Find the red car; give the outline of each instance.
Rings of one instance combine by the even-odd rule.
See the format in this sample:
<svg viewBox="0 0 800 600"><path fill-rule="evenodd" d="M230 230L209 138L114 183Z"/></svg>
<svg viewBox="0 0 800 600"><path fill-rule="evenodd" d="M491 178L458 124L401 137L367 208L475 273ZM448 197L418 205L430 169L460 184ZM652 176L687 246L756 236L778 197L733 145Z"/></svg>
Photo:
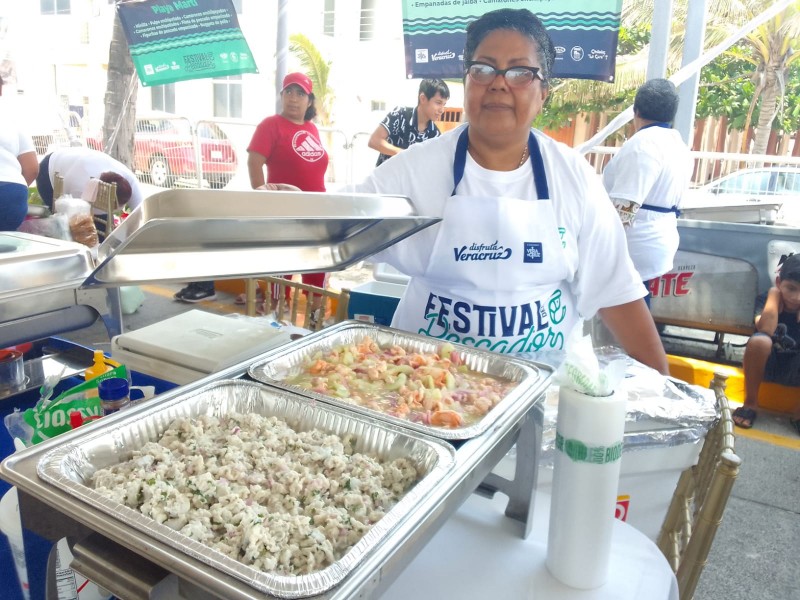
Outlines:
<svg viewBox="0 0 800 600"><path fill-rule="evenodd" d="M237 156L231 141L220 127L213 122L201 121L194 127L187 119L166 113L160 113L144 116L137 116L134 140L134 170L143 182L163 187L170 187L181 179L185 185L197 185L198 175L195 139L197 139L202 168L202 177L212 188L221 189L227 185L237 171ZM87 146L99 149L100 143L96 140L87 140Z"/></svg>

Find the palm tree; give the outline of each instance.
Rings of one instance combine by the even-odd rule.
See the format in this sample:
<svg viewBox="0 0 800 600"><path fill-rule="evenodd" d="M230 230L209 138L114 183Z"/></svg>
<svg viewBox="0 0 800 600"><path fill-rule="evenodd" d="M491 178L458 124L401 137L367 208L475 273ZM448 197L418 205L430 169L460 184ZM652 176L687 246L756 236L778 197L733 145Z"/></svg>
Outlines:
<svg viewBox="0 0 800 600"><path fill-rule="evenodd" d="M775 17L753 30L743 40L750 51L742 55L738 48L727 51L731 55L746 60L753 65L753 71L741 75L752 78L756 85L756 91L751 101L745 131L749 129L752 116L760 102L756 134L752 152L758 154L766 151L772 124L783 103L785 82L791 65L800 57L800 0L797 0ZM648 50L647 46L634 55L621 55L617 57L617 77L613 85L581 80L569 80L557 86L558 94L554 94L553 100L556 104L569 102L584 104L589 101L593 104L607 102L635 89L644 82ZM717 0L708 3L708 27L706 39L706 47L714 46L747 22L772 6L775 0ZM676 71L680 66L683 30L689 0L678 0L674 6L673 31L667 71ZM622 26L651 21L654 11L654 0L625 1L622 12Z"/></svg>
<svg viewBox="0 0 800 600"><path fill-rule="evenodd" d="M291 34L290 39L289 51L298 59L303 71L311 79L315 93L319 124L325 128L332 124L331 111L334 95L333 90L328 84L331 61L325 61L321 53L307 37L301 34Z"/></svg>
<svg viewBox="0 0 800 600"><path fill-rule="evenodd" d="M791 64L800 59L798 39L800 35L800 1L795 1L772 19L753 30L742 39L750 52L736 55L753 65L753 70L750 76L755 85L755 91L750 104L744 127L745 133L749 130L755 108L760 102L758 118L752 152L756 154L762 154L766 152L773 122L779 113L785 98L785 85ZM749 20L765 10L772 4L772 0L746 0L741 2L736 2L735 13ZM710 37L712 42L717 31L727 34L736 30L736 25L729 23L711 26ZM743 136L742 152L747 152L747 136Z"/></svg>

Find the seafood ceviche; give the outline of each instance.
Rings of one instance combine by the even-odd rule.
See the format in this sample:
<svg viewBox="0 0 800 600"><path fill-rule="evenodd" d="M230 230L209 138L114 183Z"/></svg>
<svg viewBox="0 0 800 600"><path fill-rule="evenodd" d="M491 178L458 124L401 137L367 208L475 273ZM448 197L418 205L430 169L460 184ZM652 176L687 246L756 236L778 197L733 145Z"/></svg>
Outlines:
<svg viewBox="0 0 800 600"><path fill-rule="evenodd" d="M279 418L251 414L232 414L222 418L210 416L176 419L157 442L149 442L135 452L129 461L96 471L91 480L96 491L228 556L254 568L286 575L308 574L323 569L343 556L417 481L420 476L414 463L404 457L385 462L354 451L355 439L351 434L340 436L316 430L297 432Z"/></svg>
<svg viewBox="0 0 800 600"><path fill-rule="evenodd" d="M393 416L429 425L450 428L464 427L476 423L518 383L472 370L466 366L460 353L450 344L444 343L437 352L411 352L398 345L382 347L367 335L359 343L337 345L329 350L314 353L301 365L302 371L286 378L284 382L365 407Z"/></svg>

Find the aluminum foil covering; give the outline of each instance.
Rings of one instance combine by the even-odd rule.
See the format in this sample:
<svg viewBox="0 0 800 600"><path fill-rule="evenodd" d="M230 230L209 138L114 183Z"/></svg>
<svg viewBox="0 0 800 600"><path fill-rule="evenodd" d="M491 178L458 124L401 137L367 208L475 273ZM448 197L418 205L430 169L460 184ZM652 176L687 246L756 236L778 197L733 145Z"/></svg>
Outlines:
<svg viewBox="0 0 800 600"><path fill-rule="evenodd" d="M624 452L661 447L668 447L691 443L704 439L706 434L719 418L719 407L713 390L690 384L674 378L665 376L628 356L614 346L595 348L601 366L615 360L622 359L628 363L624 383L628 396L624 443ZM542 448L540 465L551 465L555 445L556 423L558 408L558 385L553 384L548 388L543 402L537 404L535 416L542 424ZM551 356L545 361L556 369L565 356ZM526 356L539 357L535 354Z"/></svg>
<svg viewBox="0 0 800 600"><path fill-rule="evenodd" d="M429 491L434 488L453 465L455 457L454 449L449 444L383 423L376 423L331 406L310 403L280 390L252 382L237 380L223 380L153 407L143 413L138 411L125 420L123 411L106 426L101 422L87 430L87 436L46 453L37 465L38 476L77 498L181 552L243 581L258 591L285 598L295 598L318 595L335 586L374 548L392 534L393 529ZM158 438L175 418L205 415L223 416L234 412L277 416L285 420L297 431L315 428L339 435L350 433L358 436L356 450L384 459L408 457L423 475L416 485L366 533L356 545L335 563L316 573L294 576L267 573L241 563L96 492L87 484L94 471L131 459L132 451Z"/></svg>
<svg viewBox="0 0 800 600"><path fill-rule="evenodd" d="M339 406L413 430L447 440L462 440L476 437L490 428L505 408L518 401L539 395L548 383L553 371L548 366L515 359L500 354L455 344L464 360L464 364L472 370L519 383L477 423L458 428L438 427L399 418L375 410L350 403L345 400L325 395L283 382L287 378L298 373L307 358L320 350L328 350L340 345L360 342L367 335L382 346L397 345L415 352L436 352L445 341L373 324L351 321L346 321L265 354L263 360L252 364L248 372L253 379L317 400Z"/></svg>

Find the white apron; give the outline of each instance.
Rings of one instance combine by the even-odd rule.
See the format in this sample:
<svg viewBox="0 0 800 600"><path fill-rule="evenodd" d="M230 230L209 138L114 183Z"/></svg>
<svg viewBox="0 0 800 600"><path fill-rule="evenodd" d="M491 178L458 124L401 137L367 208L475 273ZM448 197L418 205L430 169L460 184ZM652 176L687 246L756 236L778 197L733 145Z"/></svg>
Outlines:
<svg viewBox="0 0 800 600"><path fill-rule="evenodd" d="M528 145L538 200L457 195L457 189L464 171L468 141L467 128L459 138L454 161L454 193L445 203L441 222L432 249L415 247L414 256L397 256L396 266L412 277L391 324L396 328L503 353L531 352L563 348L566 337L577 320L577 310L566 280L569 272L548 187L541 153L534 135L530 133ZM427 263L419 260L419 253L430 251Z"/></svg>

